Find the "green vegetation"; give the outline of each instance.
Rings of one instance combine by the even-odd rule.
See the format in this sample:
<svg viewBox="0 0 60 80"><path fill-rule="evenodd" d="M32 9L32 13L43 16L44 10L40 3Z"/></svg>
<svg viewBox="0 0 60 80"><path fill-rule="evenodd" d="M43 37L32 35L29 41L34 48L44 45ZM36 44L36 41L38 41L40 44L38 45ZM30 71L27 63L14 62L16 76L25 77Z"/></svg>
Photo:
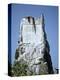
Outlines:
<svg viewBox="0 0 60 80"><path fill-rule="evenodd" d="M26 62L22 59L22 60L18 62L14 62L14 64L12 68L12 72L13 76L26 76L27 74L27 68L28 66Z"/></svg>

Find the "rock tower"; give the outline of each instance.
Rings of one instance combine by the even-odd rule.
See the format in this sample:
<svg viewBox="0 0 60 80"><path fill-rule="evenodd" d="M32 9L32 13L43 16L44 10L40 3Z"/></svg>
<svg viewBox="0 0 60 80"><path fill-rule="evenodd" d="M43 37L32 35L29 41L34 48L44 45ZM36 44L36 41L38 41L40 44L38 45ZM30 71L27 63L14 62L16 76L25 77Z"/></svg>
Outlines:
<svg viewBox="0 0 60 80"><path fill-rule="evenodd" d="M16 56L16 61L20 61L22 59L27 62L29 70L30 71L31 71L35 74L39 74L37 75L42 74L53 74L53 69L52 64L51 57L49 53L50 53L49 43L48 43L46 34L45 29L44 16L43 15L39 16L41 17L35 18L31 16L26 17L22 18L20 25L20 31L18 45L18 51L19 53L17 57Z"/></svg>

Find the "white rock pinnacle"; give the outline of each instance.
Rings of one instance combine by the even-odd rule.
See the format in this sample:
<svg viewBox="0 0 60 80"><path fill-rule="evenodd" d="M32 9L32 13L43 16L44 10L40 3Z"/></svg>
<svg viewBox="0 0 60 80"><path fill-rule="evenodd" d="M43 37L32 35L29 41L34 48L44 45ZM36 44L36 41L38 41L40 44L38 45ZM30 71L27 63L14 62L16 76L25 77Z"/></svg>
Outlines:
<svg viewBox="0 0 60 80"><path fill-rule="evenodd" d="M45 67L46 66L45 68L46 72L47 73L53 73L52 65L51 60L49 53L50 49L49 50L49 45L47 41L45 30L44 27L45 29L44 22L44 17L42 14L41 17L37 18L31 17L32 16L25 17L21 20L20 27L20 33L19 38L20 36L19 43L19 56L17 60L18 62L20 59L24 59L28 64L30 70L34 72L36 73L34 74L40 74L41 70L41 63L43 66L43 63ZM49 62L50 62L50 67L49 69ZM49 71L49 70L51 68L50 72ZM50 60L50 61L46 61L49 60Z"/></svg>

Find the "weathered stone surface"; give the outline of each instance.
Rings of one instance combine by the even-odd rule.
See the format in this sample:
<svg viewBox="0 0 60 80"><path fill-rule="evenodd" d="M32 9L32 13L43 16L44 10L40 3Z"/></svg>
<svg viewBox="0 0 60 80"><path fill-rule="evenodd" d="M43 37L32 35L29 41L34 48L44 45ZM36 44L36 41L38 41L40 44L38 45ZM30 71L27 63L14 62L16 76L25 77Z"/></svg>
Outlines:
<svg viewBox="0 0 60 80"><path fill-rule="evenodd" d="M53 73L53 71L51 59L50 54L49 55L50 50L46 35L45 31L44 27L45 29L44 21L44 17L42 14L41 17L37 19L36 19L33 17L29 16L22 19L20 25L20 33L19 37L20 37L19 45L18 50L19 48L19 56L17 60L18 61L22 59L24 59L28 64L30 72L31 71L35 74L46 74L51 73L49 74ZM30 73L29 70L28 72Z"/></svg>

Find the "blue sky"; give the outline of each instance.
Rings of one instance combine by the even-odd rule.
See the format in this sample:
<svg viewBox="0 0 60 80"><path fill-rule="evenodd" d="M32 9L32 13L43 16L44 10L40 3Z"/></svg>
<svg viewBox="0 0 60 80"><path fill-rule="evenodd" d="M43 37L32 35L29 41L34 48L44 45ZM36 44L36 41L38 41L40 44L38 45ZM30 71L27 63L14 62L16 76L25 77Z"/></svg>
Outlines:
<svg viewBox="0 0 60 80"><path fill-rule="evenodd" d="M50 47L50 52L52 60L52 61L54 68L58 68L58 7L56 6L48 6L36 5L38 6L32 5L27 5L23 4L25 5L21 4L12 4L12 11L11 18L12 16L11 29L11 35L12 33L11 38L11 44L12 50L11 51L12 57L12 61L13 63L16 49L18 46L19 32L20 22L23 17L27 16L40 17L40 16L43 12L44 15L45 21L45 30L47 35L47 39L49 43Z"/></svg>

